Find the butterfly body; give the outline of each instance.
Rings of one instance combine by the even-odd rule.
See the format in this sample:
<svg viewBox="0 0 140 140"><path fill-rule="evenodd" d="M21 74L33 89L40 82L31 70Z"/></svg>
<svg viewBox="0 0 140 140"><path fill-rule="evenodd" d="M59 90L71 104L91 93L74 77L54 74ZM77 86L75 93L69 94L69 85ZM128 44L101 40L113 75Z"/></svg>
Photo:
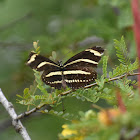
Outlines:
<svg viewBox="0 0 140 140"><path fill-rule="evenodd" d="M82 87L91 83L97 78L97 74L95 70L93 69L98 66L97 65L104 51L101 47L98 47L94 46L94 47L87 49L86 50L79 53L72 57L67 61L63 64L60 61L58 64L47 58L32 52L31 53L27 62L27 66L28 64L32 69L36 69L38 71L43 71L43 73L41 77L43 82L48 85L57 89L65 88L67 86L71 88L76 89Z"/></svg>

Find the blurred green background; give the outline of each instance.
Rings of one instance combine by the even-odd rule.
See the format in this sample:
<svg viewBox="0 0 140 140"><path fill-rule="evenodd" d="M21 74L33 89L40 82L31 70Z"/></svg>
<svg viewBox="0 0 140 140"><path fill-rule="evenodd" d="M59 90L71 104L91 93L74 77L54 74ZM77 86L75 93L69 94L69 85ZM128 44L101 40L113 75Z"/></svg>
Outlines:
<svg viewBox="0 0 140 140"><path fill-rule="evenodd" d="M27 111L25 107L16 103L16 94L22 95L24 88L28 87L33 82L34 78L33 71L25 65L25 63L31 50L33 49L32 42L39 40L39 44L41 47L41 54L47 57L51 56L53 50L57 55L57 60L61 60L64 62L79 51L94 45L102 45L105 49L105 55L109 55L109 67L111 68L118 63L113 45L113 39L120 39L123 34L130 54L129 55L132 61L135 60L136 54L135 45L132 28L133 20L131 10L130 1L109 0L67 0L4 0L0 0L0 87L7 98L7 99L13 103L17 114ZM57 116L39 113L35 113L28 118L24 118L22 121L32 139L35 140L41 139L42 140L58 140L57 134L62 130L61 126L69 121ZM9 139L16 140L22 139L20 135L15 131L11 125L9 116L3 107L0 105L0 139L5 140ZM83 102L73 97L69 98L68 97L64 100L65 112L74 113L74 119L78 118L78 111L86 111L91 108L91 103L85 101ZM97 103L105 107L105 102L101 101ZM100 75L101 72L101 63L98 69ZM62 110L61 105L55 110Z"/></svg>

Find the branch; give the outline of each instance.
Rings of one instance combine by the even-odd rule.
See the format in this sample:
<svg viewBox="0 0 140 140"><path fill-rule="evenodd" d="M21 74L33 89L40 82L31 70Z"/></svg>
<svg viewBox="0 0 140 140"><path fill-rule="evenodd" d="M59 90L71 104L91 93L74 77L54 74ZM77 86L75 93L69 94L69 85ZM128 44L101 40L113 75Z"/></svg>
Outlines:
<svg viewBox="0 0 140 140"><path fill-rule="evenodd" d="M17 115L12 104L13 103L8 102L8 101L1 90L0 88L0 101L6 110L9 114L12 119L12 124L17 132L20 133L24 140L31 140L31 139L28 134L26 130L19 119L17 119Z"/></svg>
<svg viewBox="0 0 140 140"><path fill-rule="evenodd" d="M132 132L127 132L127 129L125 127L121 129L120 134L120 140L132 140L136 137L140 135L140 128L136 128L131 131ZM126 134L129 133L129 135Z"/></svg>
<svg viewBox="0 0 140 140"><path fill-rule="evenodd" d="M8 127L12 126L11 118L7 118L9 119L3 121L3 122L0 123L0 134L5 131ZM26 119L28 119L29 122L29 119L32 119L32 117L36 117L41 115L41 113L39 112L35 112L33 113L32 113L28 116L27 114L28 118L27 118L26 118L26 114L25 116L21 116L21 117L22 118L18 118L19 117L18 115L17 117L16 120L17 118L20 119L20 120L24 118L23 122L23 124L25 120L26 122ZM22 114L24 114L23 112ZM20 113L20 115L21 115L21 114Z"/></svg>
<svg viewBox="0 0 140 140"><path fill-rule="evenodd" d="M135 128L134 130L129 133L129 136L127 140L133 140L135 137L140 135L140 128Z"/></svg>
<svg viewBox="0 0 140 140"><path fill-rule="evenodd" d="M17 116L16 120L17 118L17 120L25 117L28 116L33 113L45 106L47 104L43 104L39 106L30 110L23 113Z"/></svg>

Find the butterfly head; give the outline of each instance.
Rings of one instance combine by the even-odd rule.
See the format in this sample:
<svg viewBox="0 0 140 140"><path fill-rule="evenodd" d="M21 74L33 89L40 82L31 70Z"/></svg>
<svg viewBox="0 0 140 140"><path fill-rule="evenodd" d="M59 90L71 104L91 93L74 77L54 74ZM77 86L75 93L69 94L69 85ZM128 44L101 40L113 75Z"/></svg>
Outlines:
<svg viewBox="0 0 140 140"><path fill-rule="evenodd" d="M63 67L63 64L61 60L57 62L60 67Z"/></svg>

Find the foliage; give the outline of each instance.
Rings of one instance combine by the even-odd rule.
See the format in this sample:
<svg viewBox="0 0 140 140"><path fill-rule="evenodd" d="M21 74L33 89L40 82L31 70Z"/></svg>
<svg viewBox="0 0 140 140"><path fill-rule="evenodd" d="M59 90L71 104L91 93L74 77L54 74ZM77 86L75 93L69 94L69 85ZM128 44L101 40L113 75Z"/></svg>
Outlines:
<svg viewBox="0 0 140 140"><path fill-rule="evenodd" d="M73 94L69 94L68 96L74 96L82 100L82 101L86 100L94 103L98 101L101 98L108 100L113 100L115 99L113 95L110 93L112 92L111 88L104 87L106 82L118 87L124 92L128 94L132 94L133 92L133 87L129 85L134 82L128 79L127 80L127 75L132 74L134 70L138 69L138 60L136 59L137 60L133 63L131 63L127 55L126 57L126 54L128 54L126 48L123 37L122 36L121 41L119 41L115 40L115 47L117 51L118 60L121 62L120 65L113 69L113 72L110 71L109 73L109 77L107 77L107 63L108 57L106 56L103 57L103 74L100 78L96 80L96 86L95 88L81 89L76 90ZM34 70L35 74L35 78L34 85L29 88L24 89L24 93L23 97L19 96L19 97L23 98L23 100L18 102L21 104L28 105L32 105L36 106L35 102L39 100L41 100L40 104L41 103L52 104L56 103L56 107L59 103L60 105L60 96L57 95L62 93L62 91L58 90L55 91L50 94L47 90L49 89L49 86L45 85L42 81L40 77L41 77L40 73ZM112 79L118 76L124 75L122 74L126 74L126 76L122 79L120 78L116 79L117 81L110 82L110 79ZM35 42L33 43L35 51L35 52L39 53L40 52L39 49L41 48L36 45L39 43ZM37 88L41 91L41 95L35 95L36 90Z"/></svg>
<svg viewBox="0 0 140 140"><path fill-rule="evenodd" d="M118 59L120 62L121 63L125 65L131 64L130 63L130 59L129 59L127 50L125 42L123 37L122 37L120 42L116 40L114 40L116 50L116 54L118 58Z"/></svg>
<svg viewBox="0 0 140 140"><path fill-rule="evenodd" d="M103 59L103 74L105 78L107 75L107 66L108 56L104 56Z"/></svg>

